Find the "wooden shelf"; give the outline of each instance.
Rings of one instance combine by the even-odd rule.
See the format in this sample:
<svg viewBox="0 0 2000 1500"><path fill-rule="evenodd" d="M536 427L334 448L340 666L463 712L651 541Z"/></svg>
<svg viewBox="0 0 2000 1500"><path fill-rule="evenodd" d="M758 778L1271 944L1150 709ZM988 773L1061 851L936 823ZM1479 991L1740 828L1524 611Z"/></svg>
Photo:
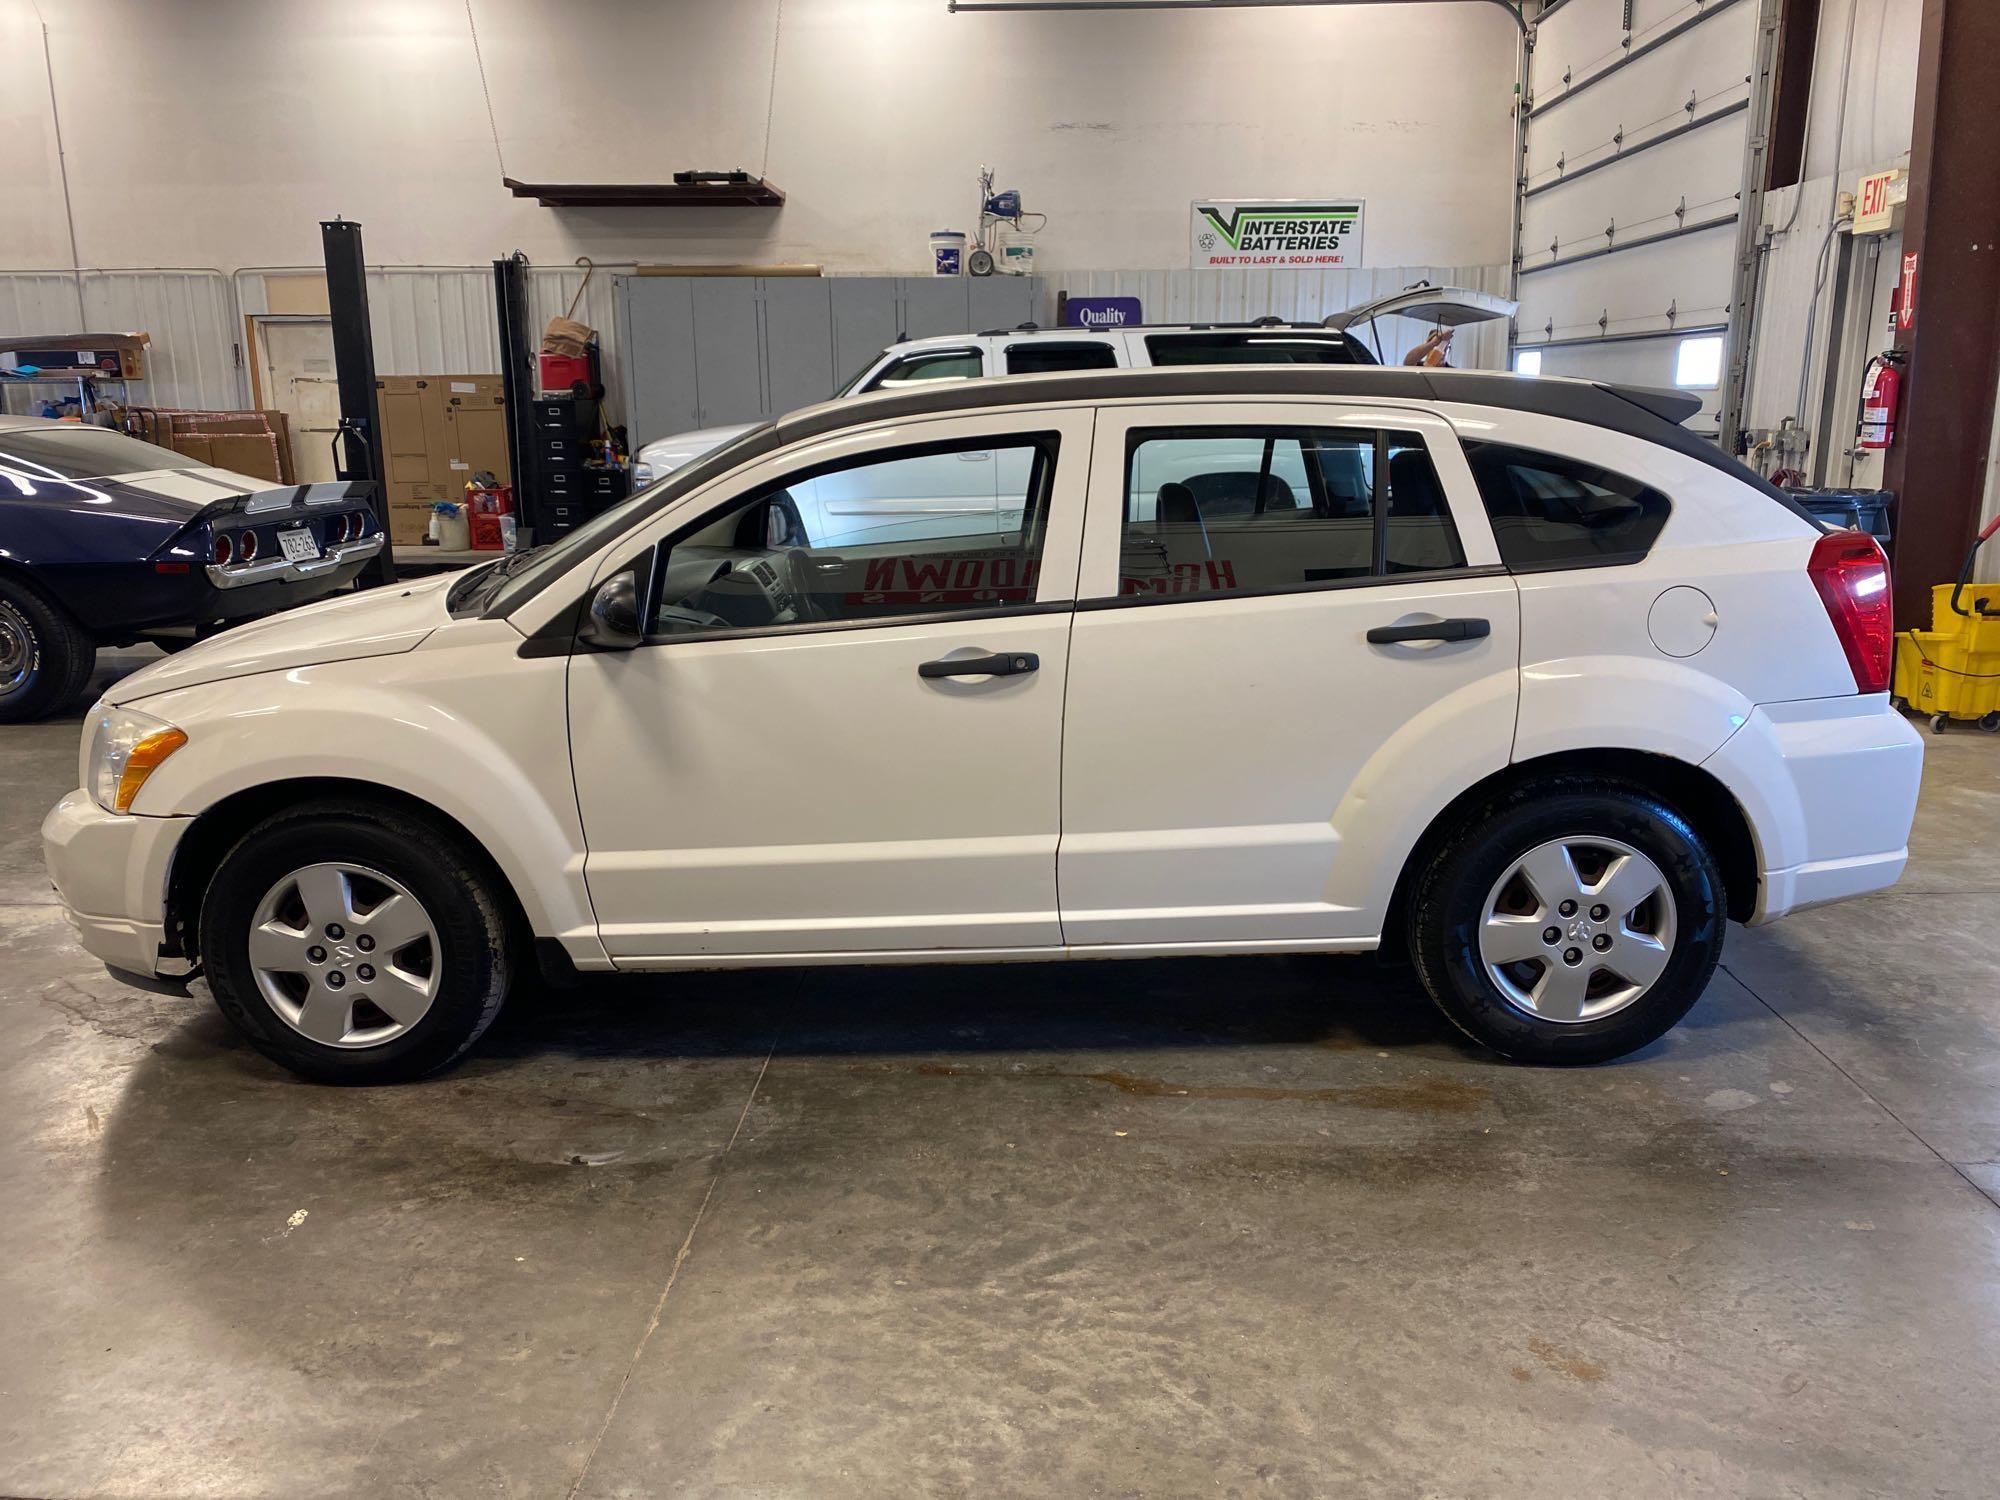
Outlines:
<svg viewBox="0 0 2000 1500"><path fill-rule="evenodd" d="M556 208L585 207L746 207L777 208L785 202L785 193L761 178L742 183L656 184L532 184L505 177L502 182L516 197L536 199L542 206Z"/></svg>

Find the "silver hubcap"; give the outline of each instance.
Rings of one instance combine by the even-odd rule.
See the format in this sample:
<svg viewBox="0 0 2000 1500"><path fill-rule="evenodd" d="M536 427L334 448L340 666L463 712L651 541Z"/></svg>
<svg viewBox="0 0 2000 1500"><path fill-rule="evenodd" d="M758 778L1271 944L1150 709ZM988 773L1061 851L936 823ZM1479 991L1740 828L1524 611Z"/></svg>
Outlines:
<svg viewBox="0 0 2000 1500"><path fill-rule="evenodd" d="M1542 843L1513 864L1489 892L1479 929L1479 956L1507 1001L1538 1019L1566 1023L1594 1021L1632 1005L1650 989L1667 966L1675 943L1675 906L1663 873L1649 857L1619 841L1594 835L1578 835Z"/></svg>
<svg viewBox="0 0 2000 1500"><path fill-rule="evenodd" d="M9 608L0 605L0 694L9 693L18 688L34 669L36 656L26 624Z"/></svg>
<svg viewBox="0 0 2000 1500"><path fill-rule="evenodd" d="M343 863L321 863L302 868L276 882L257 905L248 937L248 954L259 990L280 1017L299 1034L324 1045L352 1049L381 1045L403 1034L422 1019L436 998L442 966L437 930L423 907L405 887L379 871Z"/></svg>

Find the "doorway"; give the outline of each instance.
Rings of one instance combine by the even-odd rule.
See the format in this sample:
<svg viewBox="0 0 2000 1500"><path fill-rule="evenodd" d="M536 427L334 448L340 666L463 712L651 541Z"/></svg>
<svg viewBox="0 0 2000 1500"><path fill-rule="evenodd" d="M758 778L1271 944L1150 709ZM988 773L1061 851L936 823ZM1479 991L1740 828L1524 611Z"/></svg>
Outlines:
<svg viewBox="0 0 2000 1500"><path fill-rule="evenodd" d="M288 421L296 482L303 484L336 479L333 445L339 423L340 409L330 318L305 316L254 316L253 376L258 402L284 413Z"/></svg>

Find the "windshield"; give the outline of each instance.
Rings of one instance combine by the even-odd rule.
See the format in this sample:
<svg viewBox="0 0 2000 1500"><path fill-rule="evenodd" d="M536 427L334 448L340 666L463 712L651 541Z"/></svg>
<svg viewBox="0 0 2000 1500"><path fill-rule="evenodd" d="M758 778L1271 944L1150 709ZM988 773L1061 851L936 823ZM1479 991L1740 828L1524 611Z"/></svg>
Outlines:
<svg viewBox="0 0 2000 1500"><path fill-rule="evenodd" d="M855 373L836 387L829 399L837 399L849 395L869 372L888 354L889 350L885 349L870 356Z"/></svg>
<svg viewBox="0 0 2000 1500"><path fill-rule="evenodd" d="M204 462L108 429L74 422L43 426L0 430L0 465L12 459L39 476L73 479L99 479L163 470L181 470L202 467Z"/></svg>
<svg viewBox="0 0 2000 1500"><path fill-rule="evenodd" d="M506 614L591 554L606 540L708 481L734 464L747 444L765 445L776 429L767 423L751 428L641 490L557 540L474 570L452 586L446 604L454 614Z"/></svg>

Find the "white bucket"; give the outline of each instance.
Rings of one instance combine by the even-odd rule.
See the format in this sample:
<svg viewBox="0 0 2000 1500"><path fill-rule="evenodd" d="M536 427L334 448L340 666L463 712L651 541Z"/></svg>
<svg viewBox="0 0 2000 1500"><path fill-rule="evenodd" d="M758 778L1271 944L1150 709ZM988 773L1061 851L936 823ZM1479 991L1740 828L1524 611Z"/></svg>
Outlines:
<svg viewBox="0 0 2000 1500"><path fill-rule="evenodd" d="M450 551L470 551L469 520L463 505L454 505L442 510L434 510L431 524L432 532L441 550Z"/></svg>
<svg viewBox="0 0 2000 1500"><path fill-rule="evenodd" d="M1000 274L1025 276L1034 274L1035 245L1032 236L1023 231L1002 227L998 233L995 271Z"/></svg>
<svg viewBox="0 0 2000 1500"><path fill-rule="evenodd" d="M963 274L968 237L963 231L935 231L929 237L934 274L941 276L957 276Z"/></svg>

